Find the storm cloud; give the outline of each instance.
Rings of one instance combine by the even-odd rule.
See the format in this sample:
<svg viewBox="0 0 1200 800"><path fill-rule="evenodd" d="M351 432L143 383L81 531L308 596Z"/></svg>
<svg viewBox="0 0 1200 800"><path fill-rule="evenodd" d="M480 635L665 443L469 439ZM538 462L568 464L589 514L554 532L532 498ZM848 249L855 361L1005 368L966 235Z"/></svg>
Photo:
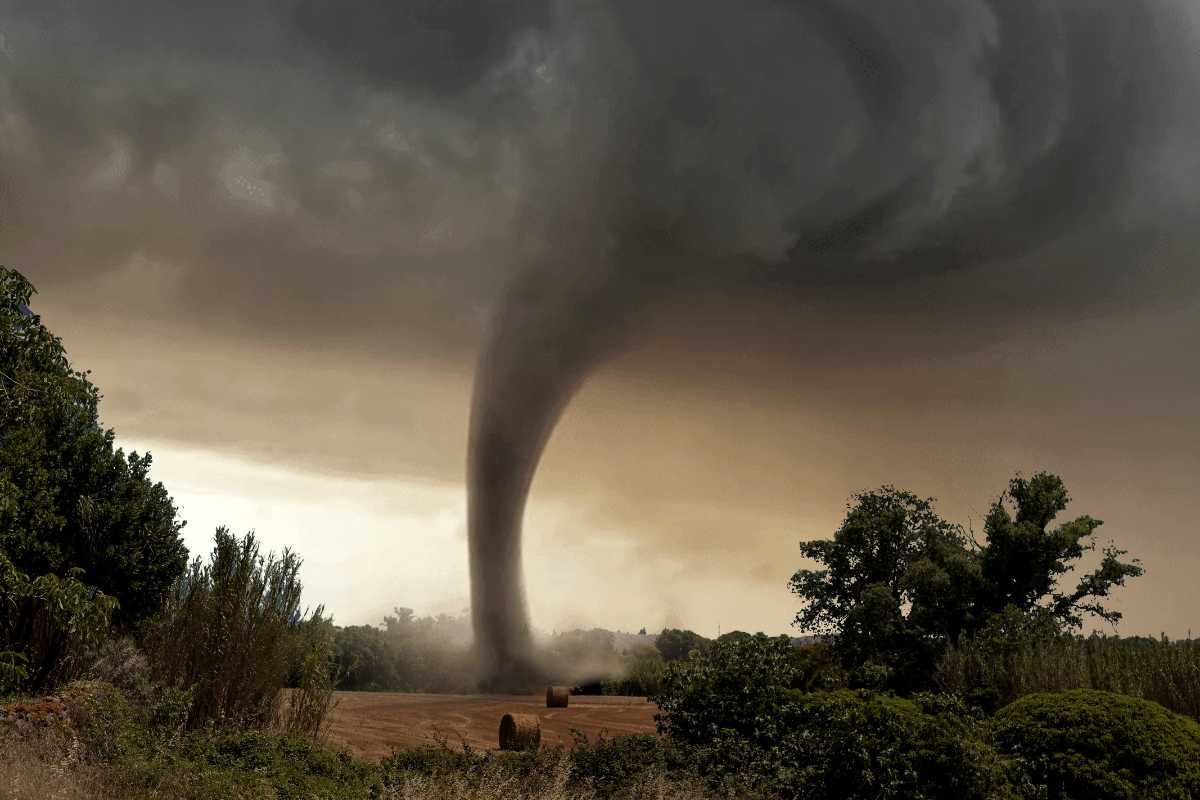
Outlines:
<svg viewBox="0 0 1200 800"><path fill-rule="evenodd" d="M753 432L758 472L718 514L676 512L712 499L723 457L754 431L843 430L824 450L872 448L901 471L917 444L893 433L930 420L903 364L929 357L944 369L931 383L976 374L977 357L1040 328L1060 332L1101 318L1186 320L1197 286L1197 11L1187 2L762 2L427 2L342 4L317 0L193 4L0 1L0 261L27 271L41 290L39 310L93 363L118 429L331 472L462 481L468 435L474 439L477 498L473 515L518 526L535 469L561 412L599 364L612 364L560 433L566 452L549 454L545 490L581 498L594 488L609 518L642 525L646 550L684 557L679 531L763 508L772 536L796 507L784 484L801 479L836 510L845 488L801 456L774 452ZM972 394L949 417L976 419L999 438L1037 391L1008 389L1010 406ZM1169 388L1132 403L1139 414L1196 391L1194 374L1173 372L1166 357L1149 381ZM605 438L619 426L668 437L641 449ZM708 399L671 424L659 419L682 397ZM690 475L690 489L637 464L667 464ZM1027 376L1047 390L1063 366L1040 365ZM1080 359L1109 358L1124 345L1107 339ZM877 472L835 468L856 489ZM519 582L505 578L501 591L520 610ZM728 548L713 530L700 535L706 552Z"/></svg>

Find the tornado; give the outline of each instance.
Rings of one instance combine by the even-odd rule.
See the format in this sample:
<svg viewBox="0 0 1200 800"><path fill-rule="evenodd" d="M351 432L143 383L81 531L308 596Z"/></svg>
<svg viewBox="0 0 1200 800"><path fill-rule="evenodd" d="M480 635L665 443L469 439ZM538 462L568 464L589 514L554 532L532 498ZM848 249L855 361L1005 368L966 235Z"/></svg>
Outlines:
<svg viewBox="0 0 1200 800"><path fill-rule="evenodd" d="M538 681L522 575L521 532L526 500L540 457L553 428L575 389L585 380L591 366L617 347L619 327L608 324L603 312L620 308L602 287L553 279L551 266L523 275L497 314L475 378L469 445L469 547L473 622L484 687L494 691L527 689Z"/></svg>
<svg viewBox="0 0 1200 800"><path fill-rule="evenodd" d="M525 688L538 678L522 571L522 521L538 462L564 409L595 368L625 348L658 307L697 286L733 292L756 285L774 292L803 294L820 282L902 281L932 273L969 268L997 269L1067 237L1098 235L1137 216L1140 205L1169 204L1155 182L1172 136L1196 121L1195 14L1186 3L1148 0L926 0L902 4L863 0L754 1L664 0L599 4L580 21L563 5L556 24L541 33L551 67L543 72L547 85L571 88L547 113L565 134L540 149L537 163L548 175L532 208L546 219L546 246L514 276L490 318L474 381L468 453L469 537L472 613L484 684L492 688Z"/></svg>

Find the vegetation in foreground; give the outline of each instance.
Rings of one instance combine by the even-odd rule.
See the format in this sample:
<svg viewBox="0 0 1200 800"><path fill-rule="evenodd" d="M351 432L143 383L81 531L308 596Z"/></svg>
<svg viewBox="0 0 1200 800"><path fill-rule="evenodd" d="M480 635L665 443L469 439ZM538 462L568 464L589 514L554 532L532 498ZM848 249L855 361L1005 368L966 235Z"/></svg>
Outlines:
<svg viewBox="0 0 1200 800"><path fill-rule="evenodd" d="M1143 569L1110 544L1090 570L1083 567L1101 521L1086 515L1055 524L1070 501L1063 480L1047 472L1013 479L991 506L980 543L937 515L933 501L889 486L855 495L835 536L800 547L812 566L797 571L790 586L803 603L796 624L818 635L806 642L734 632L711 641L692 632L671 630L620 648L610 631L573 631L553 637L546 652L563 673L583 663L597 690L653 694L660 705L659 732L527 754L429 748L368 764L320 744L334 686L447 690L468 688L465 620L419 618L402 608L383 625L336 628L320 609L303 606L297 554L262 554L254 537L218 529L210 559L188 562L176 508L163 486L149 480L150 456L123 453L98 420L99 393L28 306L33 289L18 272L0 271L0 701L0 796L18 798L594 798L751 797L820 800L863 798L1019 798L1025 800L1200 798L1200 646L1195 642L1079 635L1084 619L1120 620L1105 600ZM1083 575L1072 587L1061 584L1068 573Z"/></svg>

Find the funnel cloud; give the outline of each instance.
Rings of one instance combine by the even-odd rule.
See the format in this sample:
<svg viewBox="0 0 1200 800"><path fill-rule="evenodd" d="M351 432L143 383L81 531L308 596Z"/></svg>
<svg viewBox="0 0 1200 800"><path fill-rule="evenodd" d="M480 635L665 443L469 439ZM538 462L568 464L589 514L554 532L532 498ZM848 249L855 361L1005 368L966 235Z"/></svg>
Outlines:
<svg viewBox="0 0 1200 800"><path fill-rule="evenodd" d="M704 289L803 292L824 283L895 282L952 269L996 269L1066 238L1095 236L1152 210L1169 217L1170 204L1150 181L1196 98L1191 59L1198 45L1184 7L1164 2L934 1L900 4L845 1L720 3L718 2L613 3L585 13L565 10L528 40L544 48L543 77L572 87L569 95L546 98L558 142L548 144L544 178L525 215L532 256L494 314L475 382L469 445L469 525L473 619L485 673L492 684L520 684L534 675L521 562L521 521L538 460L561 414L590 373L631 339L656 309Z"/></svg>

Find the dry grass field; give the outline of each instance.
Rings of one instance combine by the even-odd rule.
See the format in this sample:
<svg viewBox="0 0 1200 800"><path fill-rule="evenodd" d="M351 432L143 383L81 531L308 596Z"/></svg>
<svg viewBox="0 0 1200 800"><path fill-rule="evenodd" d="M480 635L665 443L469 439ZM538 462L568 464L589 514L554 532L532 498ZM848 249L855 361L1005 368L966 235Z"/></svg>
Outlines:
<svg viewBox="0 0 1200 800"><path fill-rule="evenodd" d="M541 721L543 746L570 743L572 729L580 730L594 741L603 730L609 736L654 732L657 707L643 698L603 696L572 696L568 708L545 708L545 696L462 695L356 692L337 692L329 721L328 736L330 745L346 748L362 758L375 759L388 755L393 749L412 748L444 741L454 748L466 743L475 749L497 748L499 721L506 712L537 714Z"/></svg>

